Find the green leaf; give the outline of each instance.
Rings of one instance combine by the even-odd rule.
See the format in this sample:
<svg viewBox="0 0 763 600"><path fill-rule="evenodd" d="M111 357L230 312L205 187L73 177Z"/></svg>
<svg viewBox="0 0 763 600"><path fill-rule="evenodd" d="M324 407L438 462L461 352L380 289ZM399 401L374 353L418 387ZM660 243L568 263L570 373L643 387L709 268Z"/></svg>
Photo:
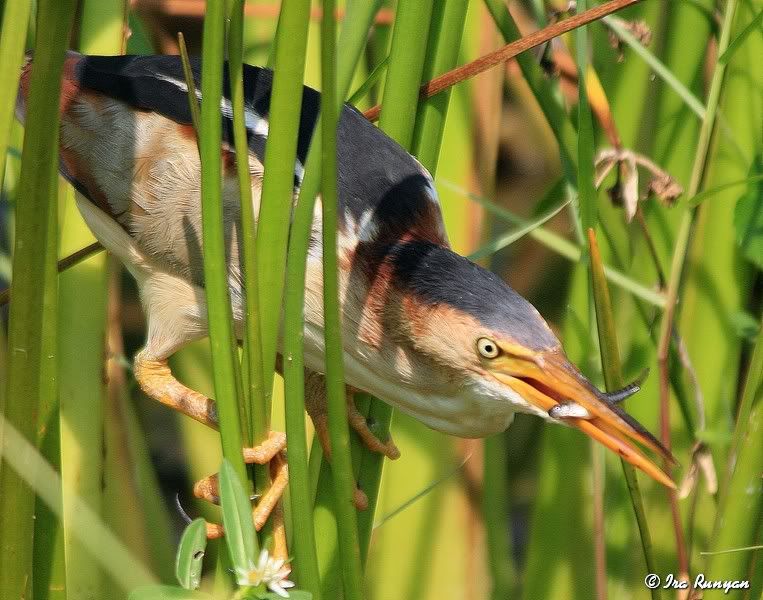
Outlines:
<svg viewBox="0 0 763 600"><path fill-rule="evenodd" d="M763 174L758 174L747 178L734 181L717 186L711 189L706 190L699 193L689 200L688 205L692 209L711 197L721 192L734 187L751 184L763 180Z"/></svg>
<svg viewBox="0 0 763 600"><path fill-rule="evenodd" d="M252 519L251 504L242 484L229 462L224 458L219 473L219 490L225 538L234 568L248 571L255 560L255 531Z"/></svg>
<svg viewBox="0 0 763 600"><path fill-rule="evenodd" d="M738 200L735 210L734 219L737 241L745 257L758 267L763 269L763 181L751 179L743 196ZM754 162L750 172L752 178L763 169L763 160L759 155Z"/></svg>
<svg viewBox="0 0 763 600"><path fill-rule="evenodd" d="M200 592L187 590L179 587L163 585L154 585L135 588L129 595L128 600L214 600L212 596L208 594Z"/></svg>
<svg viewBox="0 0 763 600"><path fill-rule="evenodd" d="M385 73L389 63L389 57L385 57L385 59L378 64L355 92L354 91L346 102L354 106L358 104L370 91L376 83L380 80L381 76Z"/></svg>
<svg viewBox="0 0 763 600"><path fill-rule="evenodd" d="M475 261L493 254L517 241L534 230L541 226L554 217L564 208L570 203L568 198L550 211L525 225L514 229L504 234L489 242L468 256L470 260Z"/></svg>
<svg viewBox="0 0 763 600"><path fill-rule="evenodd" d="M751 33L758 28L763 22L763 10L761 10L729 45L726 50L718 59L718 63L728 63L735 52L740 48Z"/></svg>
<svg viewBox="0 0 763 600"><path fill-rule="evenodd" d="M607 26L650 66L650 67L683 101L700 119L704 119L706 110L703 104L679 79L664 63L634 37L623 24L623 22L612 16L606 16L602 20Z"/></svg>
<svg viewBox="0 0 763 600"><path fill-rule="evenodd" d="M206 526L203 518L197 518L185 529L179 544L176 559L176 576L183 589L194 590L199 587L202 568L202 563L207 543Z"/></svg>

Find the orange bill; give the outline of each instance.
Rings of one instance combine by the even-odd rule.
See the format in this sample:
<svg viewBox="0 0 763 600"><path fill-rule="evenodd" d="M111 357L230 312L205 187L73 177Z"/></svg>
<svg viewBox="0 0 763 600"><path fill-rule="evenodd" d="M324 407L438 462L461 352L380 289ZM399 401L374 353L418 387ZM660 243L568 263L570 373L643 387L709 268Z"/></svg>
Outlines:
<svg viewBox="0 0 763 600"><path fill-rule="evenodd" d="M493 376L505 385L509 386L531 405L547 413L553 418L578 428L590 437L619 455L627 462L662 484L675 490L676 484L655 462L644 455L636 444L646 447L662 457L672 465L676 462L670 452L649 432L619 406L618 401L637 390L637 386L630 386L625 390L608 395L595 387L576 369L559 350L531 355L517 356L516 352L509 352L496 360L492 366Z"/></svg>

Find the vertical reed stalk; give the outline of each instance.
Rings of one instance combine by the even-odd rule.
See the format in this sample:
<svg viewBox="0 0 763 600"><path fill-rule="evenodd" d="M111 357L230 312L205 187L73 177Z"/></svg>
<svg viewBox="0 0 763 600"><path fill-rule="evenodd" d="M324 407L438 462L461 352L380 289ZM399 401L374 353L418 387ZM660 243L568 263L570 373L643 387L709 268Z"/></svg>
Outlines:
<svg viewBox="0 0 763 600"><path fill-rule="evenodd" d="M451 69L457 64L468 6L468 2L436 2L433 8L425 63L421 78L428 81ZM437 95L420 102L415 121L412 149L417 158L434 176L439 157L452 89L450 88Z"/></svg>
<svg viewBox="0 0 763 600"><path fill-rule="evenodd" d="M222 127L219 109L222 96L225 10L223 1L209 4L204 21L202 79L202 98L200 140L204 274L214 381L223 454L242 481L247 480L242 454L242 436L237 389L236 354L231 305L228 286L228 261L223 220L221 147Z"/></svg>
<svg viewBox="0 0 763 600"><path fill-rule="evenodd" d="M321 532L319 542L324 546L327 555L334 556L334 534L320 529L317 517L314 524L312 505L314 494L310 491L305 433L304 394L304 359L302 347L303 338L306 261L313 217L314 203L321 185L322 139L320 127L314 131L290 234L287 265L287 281L284 314L284 366L287 434L289 443L290 494L294 532L295 569L301 585L312 592L317 600L321 592L322 583L319 576L314 527ZM348 3L339 42L342 52L337 58L337 95L334 100L338 109L344 104L341 100L348 92L355 66L364 46L368 28L378 8L379 0L372 2L353 0ZM328 476L328 469L324 469L319 485L322 490L333 485Z"/></svg>
<svg viewBox="0 0 763 600"><path fill-rule="evenodd" d="M485 457L482 505L489 558L489 569L492 580L491 599L502 600L512 597L515 591L516 577L507 530L510 530L510 523L507 517L509 510L508 501L511 496L507 480L508 467L507 452L504 433L486 438L484 451Z"/></svg>
<svg viewBox="0 0 763 600"><path fill-rule="evenodd" d="M265 160L257 240L257 250L259 294L259 305L263 319L261 326L263 354L263 379L268 408L275 365L276 346L281 316L289 225L291 217L298 135L301 106L310 5L309 0L293 0L282 5L275 45L275 68L270 105L268 142Z"/></svg>
<svg viewBox="0 0 763 600"><path fill-rule="evenodd" d="M87 259L59 276L59 337L58 354L60 401L60 455L64 505L62 521L66 564L66 593L68 598L108 595L102 567L92 555L85 551L75 529L77 500L85 501L98 515L106 513L106 489L122 488L116 497L125 498L131 470L122 468L107 469L107 459L115 459L114 447L104 433L113 425L118 426L109 412L104 374L109 264L106 252ZM124 23L126 7L124 0L90 1L82 3L79 49L86 54L120 54L123 50L125 36ZM62 193L63 207L60 251L64 255L94 240L92 234L81 218L75 200L75 191L67 185ZM130 451L121 446L119 451ZM110 525L119 527L115 520Z"/></svg>
<svg viewBox="0 0 763 600"><path fill-rule="evenodd" d="M0 79L3 83L3 87L0 93L0 190L4 189L4 180L6 159L11 129L11 121L15 104L24 52L24 45L27 35L27 29L25 25L29 20L32 4L29 0L6 0L3 12L0 42Z"/></svg>
<svg viewBox="0 0 763 600"><path fill-rule="evenodd" d="M763 491L760 480L763 469L763 405L761 387L763 380L763 327L757 337L744 386L728 462L728 475L720 494L710 548L715 552L753 545L757 538L757 531L763 518ZM728 553L707 556L706 565L708 578L745 580L749 573L749 566L753 564L753 551L748 554L744 553Z"/></svg>
<svg viewBox="0 0 763 600"><path fill-rule="evenodd" d="M28 440L35 443L38 405L53 405L56 386L51 380L56 370L43 366L47 360L43 353L44 327L53 327L56 322L54 306L55 290L45 289L52 279L45 274L56 268L49 264L55 257L56 233L52 225L57 206L58 176L57 144L58 140L60 77L67 40L72 25L75 5L74 0L43 0L40 4L38 41L27 103L28 126L24 143L16 220L16 242L13 265L15 275L12 285L12 295L15 299L10 308L9 341L10 354L4 418ZM31 597L33 544L34 492L13 469L3 466L0 470L0 561L0 598ZM47 380L40 378L43 371Z"/></svg>
<svg viewBox="0 0 763 600"><path fill-rule="evenodd" d="M35 508L33 562L33 591L42 600L65 600L67 587L65 555L62 527L53 510L37 494ZM57 353L58 331L57 323L44 323L41 350L45 360L41 363L40 378L48 388L42 390L39 407L37 446L46 460L60 470L59 380ZM46 259L45 292L43 307L44 319L58 320L60 316L57 311L58 300L57 287L58 273L55 267L58 254L56 244L49 244L47 251L51 255ZM52 210L49 214L49 232L57 231L58 214ZM3 442L0 438L0 449Z"/></svg>
<svg viewBox="0 0 763 600"><path fill-rule="evenodd" d="M603 271L601 257L593 228L588 230L589 249L591 260L591 275L602 366L606 388L610 391L621 389L623 385L619 348L617 340L617 331L609 291ZM622 465L639 531L647 573L660 573L654 559L651 538L636 474L634 468L621 459ZM661 598L660 588L649 589L653 600Z"/></svg>
<svg viewBox="0 0 763 600"><path fill-rule="evenodd" d="M242 273L245 295L244 320L245 396L248 400L248 412L251 418L247 426L246 444L258 445L266 439L270 426L270 415L264 392L261 331L256 250L256 227L249 162L249 151L245 121L243 77L244 27L244 0L232 0L228 37L228 64L233 116L233 130L241 216ZM256 494L264 494L270 483L269 466L257 465L254 469L255 475L254 488Z"/></svg>
<svg viewBox="0 0 763 600"><path fill-rule="evenodd" d="M433 5L432 0L402 0L398 3L390 51L390 60L386 76L379 126L388 135L406 149L410 150L413 139L419 91L426 54L429 28ZM369 509L359 519L361 551L365 557L370 540L384 457L363 449L362 464L358 485L369 497ZM372 400L368 418L376 422L379 432L387 432L392 418L392 408L378 400Z"/></svg>
<svg viewBox="0 0 763 600"><path fill-rule="evenodd" d="M355 488L350 452L350 443L344 375L337 256L338 199L337 182L337 128L339 113L337 106L337 90L335 48L336 43L335 4L333 0L323 0L323 15L321 21L321 79L322 99L320 116L322 139L322 186L323 286L325 357L325 375L332 460L331 467L334 484L334 503L337 519L345 599L360 600L362 596L362 578L356 513L353 501Z"/></svg>

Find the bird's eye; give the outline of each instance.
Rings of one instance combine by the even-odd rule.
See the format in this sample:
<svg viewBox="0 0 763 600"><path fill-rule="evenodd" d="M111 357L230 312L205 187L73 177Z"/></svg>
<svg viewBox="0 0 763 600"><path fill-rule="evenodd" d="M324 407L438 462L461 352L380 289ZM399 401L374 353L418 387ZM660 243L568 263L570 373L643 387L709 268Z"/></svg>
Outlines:
<svg viewBox="0 0 763 600"><path fill-rule="evenodd" d="M480 355L485 358L491 359L496 358L499 354L499 350L498 346L494 340L488 338L482 337L477 340L477 348Z"/></svg>

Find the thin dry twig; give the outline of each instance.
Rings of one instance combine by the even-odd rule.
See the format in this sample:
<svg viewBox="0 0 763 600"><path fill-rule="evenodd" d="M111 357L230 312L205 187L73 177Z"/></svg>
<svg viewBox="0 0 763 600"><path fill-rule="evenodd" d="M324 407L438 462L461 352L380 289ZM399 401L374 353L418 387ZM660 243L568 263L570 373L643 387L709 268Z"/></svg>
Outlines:
<svg viewBox="0 0 763 600"><path fill-rule="evenodd" d="M60 273L78 264L90 256L103 249L103 247L99 242L95 242L83 248L82 248L58 261L57 270ZM10 300L10 287L0 291L0 306L7 304Z"/></svg>
<svg viewBox="0 0 763 600"><path fill-rule="evenodd" d="M638 3L643 0L611 0L611 1L594 7L580 14L551 25L508 44L499 49L443 74L422 85L420 94L420 98L429 98L456 84L473 77L493 67L504 63L521 53L545 43L554 38L630 6ZM382 108L380 104L368 109L364 114L369 120L374 121L378 118Z"/></svg>
<svg viewBox="0 0 763 600"><path fill-rule="evenodd" d="M171 17L190 18L203 18L206 11L206 0L134 0L131 5L141 10L147 10ZM281 3L263 4L254 4L246 3L245 8L245 16L266 19L276 19L280 13ZM391 25L394 21L394 11L388 8L382 8L378 12L373 23L379 25ZM314 7L309 14L312 21L320 21L322 14L321 7ZM345 9L337 9L335 12L337 21L341 21L345 15Z"/></svg>

